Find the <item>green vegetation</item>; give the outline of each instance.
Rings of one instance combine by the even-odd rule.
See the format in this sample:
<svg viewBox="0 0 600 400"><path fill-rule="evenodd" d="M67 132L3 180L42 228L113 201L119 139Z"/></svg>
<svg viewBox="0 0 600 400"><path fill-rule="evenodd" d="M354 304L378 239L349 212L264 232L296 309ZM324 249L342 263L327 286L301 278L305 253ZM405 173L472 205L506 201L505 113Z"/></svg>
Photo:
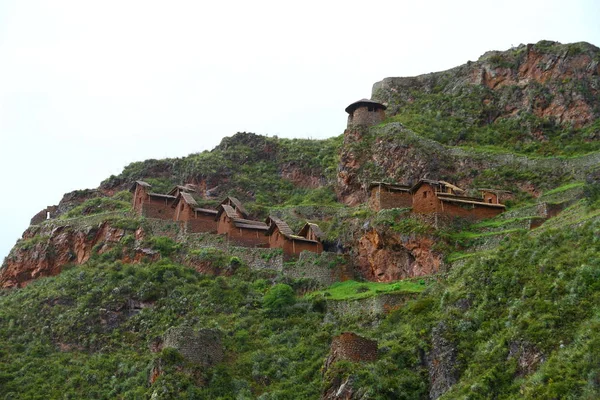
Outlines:
<svg viewBox="0 0 600 400"><path fill-rule="evenodd" d="M291 286L284 284L277 284L269 288L263 298L263 307L272 313L282 313L291 306L295 304L295 294Z"/></svg>
<svg viewBox="0 0 600 400"><path fill-rule="evenodd" d="M75 207L60 217L62 219L66 219L90 215L112 211L127 211L131 210L131 200L128 201L118 200L124 196L118 196L117 198L101 197L92 198Z"/></svg>
<svg viewBox="0 0 600 400"><path fill-rule="evenodd" d="M332 300L350 300L361 299L370 297L385 293L420 293L426 288L424 279L418 282L408 281L401 281L389 283L365 282L350 281L341 282L335 283L326 289L310 293L306 297L310 299L322 297Z"/></svg>
<svg viewBox="0 0 600 400"><path fill-rule="evenodd" d="M182 158L158 160L149 160L129 164L119 176L112 176L102 183L102 187L109 187L137 180L144 180L151 184L153 192L166 193L173 185L191 181L205 182L207 188L217 187L222 195L234 195L244 202L249 211L261 218L266 216L269 207L276 205L338 205L332 185L321 182L333 182L337 172L338 152L342 142L342 136L324 140L288 139L261 136L248 133L239 133L231 137L225 138L215 150L192 154ZM299 180L295 182L289 178Z"/></svg>

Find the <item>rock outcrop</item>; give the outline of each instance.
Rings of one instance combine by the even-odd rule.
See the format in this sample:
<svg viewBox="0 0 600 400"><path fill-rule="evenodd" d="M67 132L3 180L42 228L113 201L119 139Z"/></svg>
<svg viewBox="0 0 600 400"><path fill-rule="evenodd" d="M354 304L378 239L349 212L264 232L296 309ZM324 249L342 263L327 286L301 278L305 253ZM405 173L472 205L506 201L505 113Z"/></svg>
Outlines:
<svg viewBox="0 0 600 400"><path fill-rule="evenodd" d="M447 391L458 381L459 375L457 365L457 356L458 352L455 344L451 342L446 338L447 332L447 328L444 322L440 322L432 331L432 348L426 357L426 364L428 369L430 381L430 387L429 398L433 400L437 399Z"/></svg>
<svg viewBox="0 0 600 400"><path fill-rule="evenodd" d="M108 252L125 237L126 230L112 226L108 221L97 224L85 226L53 225L32 226L25 231L21 239L6 258L0 270L0 288L23 287L33 280L41 277L58 275L65 265L72 264L77 265L86 262L92 254L93 250L100 254ZM139 262L143 259L157 259L157 253L147 249L136 249L132 252L122 252L122 261L134 263ZM135 233L138 240L143 236L143 231L139 230Z"/></svg>
<svg viewBox="0 0 600 400"><path fill-rule="evenodd" d="M539 117L550 117L560 124L569 124L574 127L586 126L600 116L597 100L600 88L600 49L588 43L576 43L564 45L556 42L542 41L535 44L521 45L506 51L491 51L484 54L479 60L445 71L406 78L387 78L373 85L373 97L378 101L388 104L387 116L394 115L404 105L413 101L415 92L455 95L459 94L473 85L480 86L491 91L483 100L482 114L476 123L493 123L496 119L513 117L519 110L527 110Z"/></svg>
<svg viewBox="0 0 600 400"><path fill-rule="evenodd" d="M432 248L435 243L432 238L415 235L404 235L388 233L383 234L375 229L370 229L358 240L357 251L357 267L361 275L370 281L389 282L412 277L430 275L439 272L442 262L442 255L434 252Z"/></svg>
<svg viewBox="0 0 600 400"><path fill-rule="evenodd" d="M199 364L205 367L209 367L223 361L224 357L224 352L221 340L221 335L219 331L212 329L205 329L195 330L190 327L185 326L170 328L164 335L162 344L163 348L175 348L187 361Z"/></svg>

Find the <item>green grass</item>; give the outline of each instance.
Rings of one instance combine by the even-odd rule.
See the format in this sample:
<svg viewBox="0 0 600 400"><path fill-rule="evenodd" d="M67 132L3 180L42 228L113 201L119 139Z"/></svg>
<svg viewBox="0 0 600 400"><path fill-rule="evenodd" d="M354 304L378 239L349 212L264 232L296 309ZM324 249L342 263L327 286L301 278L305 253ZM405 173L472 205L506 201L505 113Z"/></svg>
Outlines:
<svg viewBox="0 0 600 400"><path fill-rule="evenodd" d="M492 236L509 234L519 232L526 232L526 230L519 228L515 228L513 229L509 229L501 231L483 232L476 232L464 231L458 232L454 234L451 234L451 238L459 240L462 239L475 239L484 237L488 237Z"/></svg>
<svg viewBox="0 0 600 400"><path fill-rule="evenodd" d="M362 299L386 293L421 293L426 287L424 281L417 282L409 281L400 281L388 283L368 282L359 282L350 280L348 281L335 283L328 288L323 290L313 292L306 295L307 298L314 298L318 296L323 296L331 300L351 300Z"/></svg>
<svg viewBox="0 0 600 400"><path fill-rule="evenodd" d="M583 187L586 184L583 182L574 182L572 183L566 184L551 190L544 192L540 197L549 195L563 192L577 188Z"/></svg>
<svg viewBox="0 0 600 400"><path fill-rule="evenodd" d="M524 217L517 217L509 219L502 219L501 217L482 221L471 226L475 229L484 228L495 228L504 226L516 222L527 220L540 219L544 219L543 217L535 216L528 216Z"/></svg>

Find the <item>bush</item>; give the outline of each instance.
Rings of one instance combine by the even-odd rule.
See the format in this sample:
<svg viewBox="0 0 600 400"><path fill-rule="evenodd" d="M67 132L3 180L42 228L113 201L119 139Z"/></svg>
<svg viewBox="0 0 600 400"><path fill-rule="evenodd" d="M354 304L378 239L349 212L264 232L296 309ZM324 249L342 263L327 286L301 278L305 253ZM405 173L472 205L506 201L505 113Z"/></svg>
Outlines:
<svg viewBox="0 0 600 400"><path fill-rule="evenodd" d="M281 313L289 307L295 304L295 294L293 290L290 285L284 284L276 284L267 291L263 298L263 306L266 310L271 311L277 313Z"/></svg>
<svg viewBox="0 0 600 400"><path fill-rule="evenodd" d="M167 257L173 254L179 250L182 245L177 243L174 240L168 237L158 236L154 236L156 237L151 237L148 241L151 247L155 250L159 251L161 255Z"/></svg>

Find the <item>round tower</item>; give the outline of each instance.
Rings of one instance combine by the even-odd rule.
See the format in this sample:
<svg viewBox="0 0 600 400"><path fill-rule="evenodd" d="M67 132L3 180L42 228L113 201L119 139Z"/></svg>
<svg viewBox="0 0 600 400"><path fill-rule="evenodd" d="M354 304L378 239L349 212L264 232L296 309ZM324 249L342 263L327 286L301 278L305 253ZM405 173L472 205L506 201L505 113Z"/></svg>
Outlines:
<svg viewBox="0 0 600 400"><path fill-rule="evenodd" d="M355 102L346 107L345 111L349 114L348 119L347 127L356 126L372 126L381 123L385 118L385 112L386 106L378 102L367 99L362 99Z"/></svg>

